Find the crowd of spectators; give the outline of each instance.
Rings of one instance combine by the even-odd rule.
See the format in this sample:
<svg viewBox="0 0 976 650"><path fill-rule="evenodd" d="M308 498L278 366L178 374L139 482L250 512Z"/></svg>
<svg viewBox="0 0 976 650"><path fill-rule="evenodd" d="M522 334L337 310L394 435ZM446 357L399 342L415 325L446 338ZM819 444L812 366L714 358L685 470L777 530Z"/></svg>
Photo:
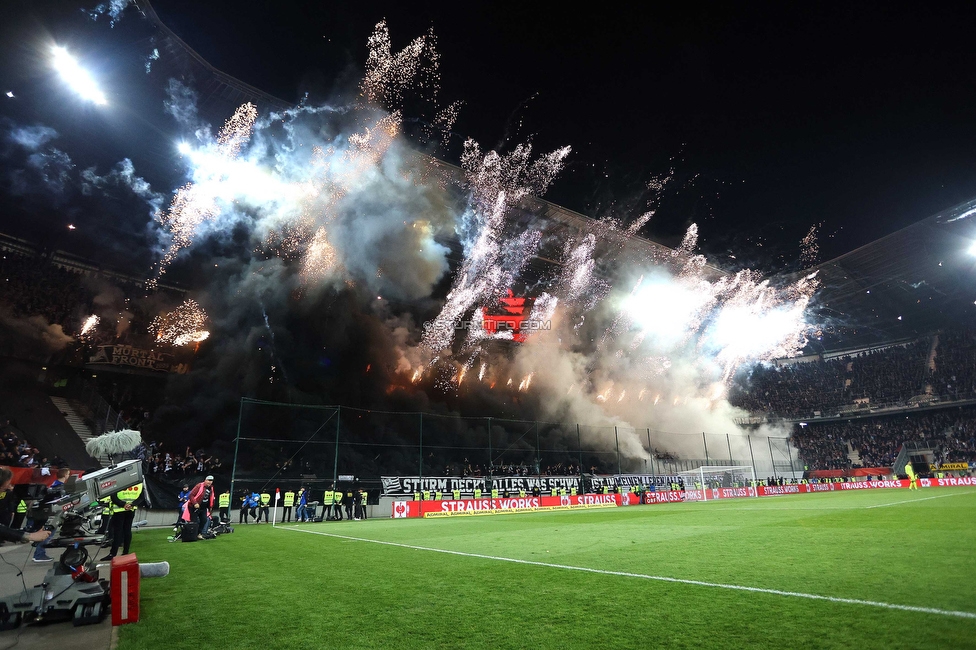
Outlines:
<svg viewBox="0 0 976 650"><path fill-rule="evenodd" d="M572 463L557 463L544 465L533 463L529 464L523 463L511 463L507 464L501 463L490 467L490 476L574 476L580 474L580 467ZM444 471L446 476L455 476L459 474L464 477L489 477L489 468L480 464L470 462L466 457L461 464L446 464Z"/></svg>
<svg viewBox="0 0 976 650"><path fill-rule="evenodd" d="M838 422L795 424L792 439L805 465L811 470L830 469L846 469L853 466L851 455L859 459L859 465L865 467L890 467L896 459L903 443L911 441L926 441L935 448L938 462L959 462L976 460L976 408L951 408L941 410Z"/></svg>
<svg viewBox="0 0 976 650"><path fill-rule="evenodd" d="M0 294L0 299L13 314L23 316L41 315L50 323L60 325L65 332L76 328L77 309L91 301L92 295L83 287L80 275L55 265L45 258L20 256L7 252L0 256L0 280L3 284L3 290Z"/></svg>
<svg viewBox="0 0 976 650"><path fill-rule="evenodd" d="M169 479L191 475L200 475L220 472L222 466L222 462L202 449L194 451L188 446L183 453L172 453L163 449L163 445L156 442L150 442L147 446L147 454L144 462L146 471L151 475L164 479Z"/></svg>
<svg viewBox="0 0 976 650"><path fill-rule="evenodd" d="M806 416L829 405L844 404L846 380L850 360L845 358L792 364L779 367L757 364L748 375L735 383L730 390L729 401L734 405L752 412L772 413L786 417Z"/></svg>
<svg viewBox="0 0 976 650"><path fill-rule="evenodd" d="M35 467L39 468L62 467L68 466L64 460L56 456L49 458L42 455L38 449L25 440L14 424L8 419L3 419L0 423L0 466L17 467Z"/></svg>
<svg viewBox="0 0 976 650"><path fill-rule="evenodd" d="M929 399L958 399L976 396L976 331L949 331L939 334L937 340L928 337L909 343L832 359L793 363L778 367L759 363L741 375L730 389L729 402L752 413L766 413L788 418L801 418L853 408L859 405L906 405L914 398L921 401Z"/></svg>
<svg viewBox="0 0 976 650"><path fill-rule="evenodd" d="M931 376L933 394L960 399L976 396L976 330L969 329L961 331L950 331L940 334L934 371Z"/></svg>

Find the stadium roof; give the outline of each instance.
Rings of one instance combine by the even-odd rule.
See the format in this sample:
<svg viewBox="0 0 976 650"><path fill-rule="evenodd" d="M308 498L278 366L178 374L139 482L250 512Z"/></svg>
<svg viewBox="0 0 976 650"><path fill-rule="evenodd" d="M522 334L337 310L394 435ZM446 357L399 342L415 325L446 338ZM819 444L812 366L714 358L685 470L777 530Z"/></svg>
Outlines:
<svg viewBox="0 0 976 650"><path fill-rule="evenodd" d="M822 345L825 350L871 344L923 335L945 327L971 327L976 320L976 251L971 252L976 241L976 198L927 218L816 267L823 285L816 306L827 327Z"/></svg>

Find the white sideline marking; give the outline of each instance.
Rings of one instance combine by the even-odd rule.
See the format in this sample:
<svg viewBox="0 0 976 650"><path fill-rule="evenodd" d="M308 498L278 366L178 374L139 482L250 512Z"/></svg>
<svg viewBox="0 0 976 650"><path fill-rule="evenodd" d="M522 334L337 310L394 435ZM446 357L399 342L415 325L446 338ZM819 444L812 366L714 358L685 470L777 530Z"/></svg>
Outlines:
<svg viewBox="0 0 976 650"><path fill-rule="evenodd" d="M708 587L826 601L836 603L862 605L888 609L972 619L976 619L976 613L897 604L857 599L834 597L815 594L710 582L651 575L542 562L419 546L380 540L369 539L290 527L279 527L275 530L285 530L318 535L347 540L372 543L410 549L467 557L598 574L627 577L673 583Z"/></svg>
<svg viewBox="0 0 976 650"><path fill-rule="evenodd" d="M865 509L884 507L907 503L911 503L915 502L941 498L955 496L962 494L971 494L974 492L969 491L963 492L919 498L905 500L882 504L866 506Z"/></svg>

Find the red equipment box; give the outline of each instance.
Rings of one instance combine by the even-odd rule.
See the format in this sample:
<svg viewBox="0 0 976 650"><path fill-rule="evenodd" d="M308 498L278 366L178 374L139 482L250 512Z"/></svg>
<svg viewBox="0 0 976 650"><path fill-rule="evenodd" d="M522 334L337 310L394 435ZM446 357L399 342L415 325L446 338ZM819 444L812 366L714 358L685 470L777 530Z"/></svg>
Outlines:
<svg viewBox="0 0 976 650"><path fill-rule="evenodd" d="M122 624L138 622L139 618L140 598L140 569L136 555L131 553L113 558L111 565L110 588L112 620L112 625L117 626Z"/></svg>

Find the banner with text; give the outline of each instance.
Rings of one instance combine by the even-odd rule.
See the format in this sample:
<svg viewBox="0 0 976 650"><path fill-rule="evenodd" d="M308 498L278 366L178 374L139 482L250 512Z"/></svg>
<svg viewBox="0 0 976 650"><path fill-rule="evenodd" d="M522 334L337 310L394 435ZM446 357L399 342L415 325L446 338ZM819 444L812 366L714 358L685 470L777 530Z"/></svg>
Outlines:
<svg viewBox="0 0 976 650"><path fill-rule="evenodd" d="M431 491L450 495L457 488L464 496L473 495L475 489L488 490L488 479L484 477L448 477L381 476L383 496L413 496L416 492ZM516 494L523 489L530 495L537 487L542 494L549 494L554 489L564 489L569 493L574 487L579 493L580 485L579 476L530 476L526 477L506 476L491 478L491 489L498 489L500 493L507 491L511 494Z"/></svg>
<svg viewBox="0 0 976 650"><path fill-rule="evenodd" d="M597 494L514 498L445 500L441 501L394 501L392 511L393 518L494 514L517 512L529 512L543 510L606 507L614 507L638 503L637 497L626 493L622 495L616 494Z"/></svg>

